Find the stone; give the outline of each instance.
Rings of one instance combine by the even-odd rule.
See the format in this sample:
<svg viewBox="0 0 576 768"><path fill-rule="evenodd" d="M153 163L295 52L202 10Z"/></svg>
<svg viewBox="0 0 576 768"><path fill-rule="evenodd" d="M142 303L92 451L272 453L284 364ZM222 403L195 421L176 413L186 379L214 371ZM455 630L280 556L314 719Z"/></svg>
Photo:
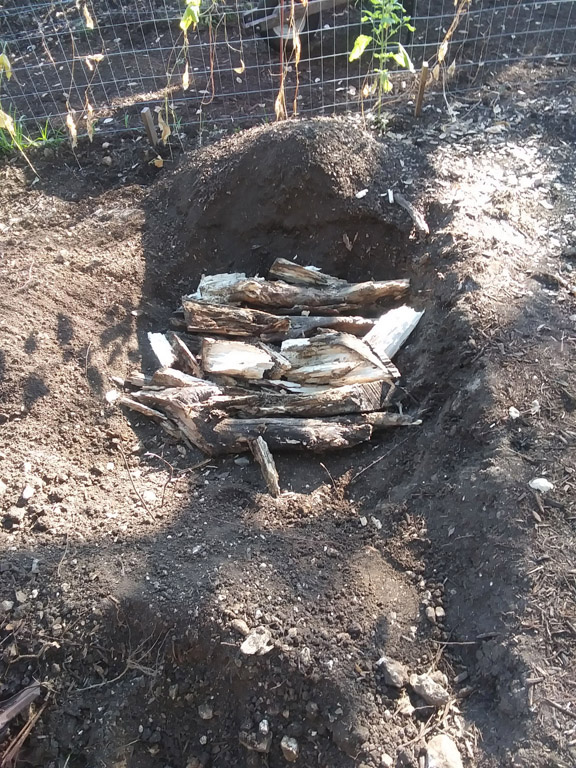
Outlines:
<svg viewBox="0 0 576 768"><path fill-rule="evenodd" d="M8 526L15 525L20 525L24 520L26 513L24 509L20 507L13 506L9 508L5 514L4 521Z"/></svg>
<svg viewBox="0 0 576 768"><path fill-rule="evenodd" d="M240 619L233 619L230 623L230 627L234 630L241 634L242 636L246 637L250 634L250 630L247 624L244 620Z"/></svg>
<svg viewBox="0 0 576 768"><path fill-rule="evenodd" d="M253 732L241 731L239 735L240 744L248 750L265 754L269 752L272 742L272 733L269 731L268 733L264 734L259 731L257 732Z"/></svg>
<svg viewBox="0 0 576 768"><path fill-rule="evenodd" d="M435 611L436 619L439 621L443 621L445 617L445 611L443 607L441 606L436 606Z"/></svg>
<svg viewBox="0 0 576 768"><path fill-rule="evenodd" d="M381 756L380 763L383 768L390 768L394 765L394 761L392 757L386 753L383 753Z"/></svg>
<svg viewBox="0 0 576 768"><path fill-rule="evenodd" d="M198 714L202 720L211 720L213 717L213 708L208 704L202 704L198 706Z"/></svg>
<svg viewBox="0 0 576 768"><path fill-rule="evenodd" d="M14 606L14 602L9 600L5 600L1 602L0 603L0 612L4 613L8 613L12 610Z"/></svg>
<svg viewBox="0 0 576 768"><path fill-rule="evenodd" d="M24 488L21 494L21 499L26 502L31 499L34 494L35 490L33 486L29 484L27 484Z"/></svg>
<svg viewBox="0 0 576 768"><path fill-rule="evenodd" d="M103 164L109 167L111 166L113 161L111 156L107 155L102 158L102 164Z"/></svg>
<svg viewBox="0 0 576 768"><path fill-rule="evenodd" d="M1 480L0 481L0 497L2 497L6 494L8 487L6 483Z"/></svg>
<svg viewBox="0 0 576 768"><path fill-rule="evenodd" d="M447 704L451 698L449 692L441 685L434 680L430 675L426 674L419 675L415 674L410 676L409 682L412 688L426 703L436 706L441 706Z"/></svg>
<svg viewBox="0 0 576 768"><path fill-rule="evenodd" d="M294 762L298 759L299 753L299 745L295 738L288 736L284 736L281 741L280 745L284 758L289 762Z"/></svg>
<svg viewBox="0 0 576 768"><path fill-rule="evenodd" d="M376 662L376 666L382 667L384 679L386 685L397 688L403 688L408 682L409 676L407 667L400 662L384 656L383 656Z"/></svg>
<svg viewBox="0 0 576 768"><path fill-rule="evenodd" d="M274 646L270 644L271 638L271 634L269 630L264 627L258 627L250 632L240 647L241 654L250 655L263 655L272 650Z"/></svg>
<svg viewBox="0 0 576 768"><path fill-rule="evenodd" d="M426 617L431 623L435 624L437 619L436 618L436 612L434 607L432 606L428 606L425 611Z"/></svg>
<svg viewBox="0 0 576 768"><path fill-rule="evenodd" d="M457 747L453 740L445 734L438 734L429 741L426 747L426 768L463 768L463 764L461 756Z"/></svg>
<svg viewBox="0 0 576 768"><path fill-rule="evenodd" d="M358 754L362 744L368 740L369 736L368 729L360 725L352 725L343 720L337 720L332 726L332 738L337 747L343 752L351 757L355 758Z"/></svg>

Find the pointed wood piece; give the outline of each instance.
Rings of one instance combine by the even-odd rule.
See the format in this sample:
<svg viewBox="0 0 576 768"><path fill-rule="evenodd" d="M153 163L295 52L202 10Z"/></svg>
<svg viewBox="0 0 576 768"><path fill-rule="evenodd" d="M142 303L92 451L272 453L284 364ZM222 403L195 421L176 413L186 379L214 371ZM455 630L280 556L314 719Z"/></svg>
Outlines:
<svg viewBox="0 0 576 768"><path fill-rule="evenodd" d="M179 387L194 386L199 383L206 384L207 382L194 376L192 376L180 370L173 368L160 368L153 375L151 381L152 386L159 387Z"/></svg>
<svg viewBox="0 0 576 768"><path fill-rule="evenodd" d="M150 418L162 421L166 420L165 414L158 411L141 402L125 396L121 396L117 401L119 405L122 405L140 413ZM138 393L139 397L142 393Z"/></svg>
<svg viewBox="0 0 576 768"><path fill-rule="evenodd" d="M250 447L254 456L260 467L267 486L272 496L277 497L281 495L278 472L272 455L266 442L260 435L255 440L250 443Z"/></svg>
<svg viewBox="0 0 576 768"><path fill-rule="evenodd" d="M302 286L312 286L347 285L347 281L342 280L322 272L313 267L303 266L282 258L277 258L272 265L269 271L269 277L276 280L282 280L287 283Z"/></svg>
<svg viewBox="0 0 576 768"><path fill-rule="evenodd" d="M374 353L380 357L384 356L388 359L393 358L406 341L418 324L424 313L405 305L391 310L380 317L373 328L362 340L371 348Z"/></svg>
<svg viewBox="0 0 576 768"><path fill-rule="evenodd" d="M189 372L193 377L201 378L202 372L199 364L195 356L187 345L176 333L171 333L171 342L176 355L177 360L180 366L183 370Z"/></svg>
<svg viewBox="0 0 576 768"><path fill-rule="evenodd" d="M161 367L171 367L176 360L176 356L168 339L163 333L155 333L149 332L147 335L152 349Z"/></svg>
<svg viewBox="0 0 576 768"><path fill-rule="evenodd" d="M227 336L246 336L250 337L259 336L264 333L271 334L283 334L287 335L290 328L290 322L289 318L256 310L195 301L184 297L182 301L187 329L190 332L215 334Z"/></svg>

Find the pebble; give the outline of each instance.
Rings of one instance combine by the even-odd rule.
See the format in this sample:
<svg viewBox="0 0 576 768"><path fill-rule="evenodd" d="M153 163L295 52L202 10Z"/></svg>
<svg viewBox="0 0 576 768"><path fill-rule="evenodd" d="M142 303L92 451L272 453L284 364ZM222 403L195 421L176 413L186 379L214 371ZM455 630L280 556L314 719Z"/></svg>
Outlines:
<svg viewBox="0 0 576 768"><path fill-rule="evenodd" d="M250 461L251 460L246 457L242 456L235 459L234 462L237 466L241 466L241 467L250 465Z"/></svg>
<svg viewBox="0 0 576 768"><path fill-rule="evenodd" d="M240 619L235 619L230 622L230 627L234 630L238 632L245 637L246 637L250 634L250 630L247 624L244 620Z"/></svg>
<svg viewBox="0 0 576 768"><path fill-rule="evenodd" d="M444 608L441 606L437 606L435 609L435 614L436 618L438 621L442 621L445 617L446 616Z"/></svg>
<svg viewBox="0 0 576 768"><path fill-rule="evenodd" d="M426 617L431 623L435 624L437 619L436 618L436 611L434 607L432 606L428 606L425 611Z"/></svg>
<svg viewBox="0 0 576 768"><path fill-rule="evenodd" d="M392 757L386 753L382 753L380 762L382 767L385 768L390 768L394 765L394 761Z"/></svg>
<svg viewBox="0 0 576 768"><path fill-rule="evenodd" d="M148 503L151 503L156 501L157 497L155 491L151 490L145 490L142 495L143 500Z"/></svg>
<svg viewBox="0 0 576 768"><path fill-rule="evenodd" d="M33 486L28 484L24 488L22 492L21 497L23 501L27 501L33 497L35 491Z"/></svg>
<svg viewBox="0 0 576 768"><path fill-rule="evenodd" d="M5 600L1 602L0 603L0 611L3 613L8 613L12 610L14 606L14 602L9 600Z"/></svg>
<svg viewBox="0 0 576 768"><path fill-rule="evenodd" d="M386 685L398 688L404 687L408 682L409 676L407 667L400 662L389 658L383 655L376 663L376 666L382 667L384 678Z"/></svg>
<svg viewBox="0 0 576 768"><path fill-rule="evenodd" d="M241 645L240 648L241 653L248 655L264 655L273 649L273 645L270 644L271 638L271 634L269 630L264 627L258 627L249 634Z"/></svg>
<svg viewBox="0 0 576 768"><path fill-rule="evenodd" d="M285 759L289 762L294 762L298 759L299 753L299 745L297 741L292 737L284 736L281 741L280 745Z"/></svg>
<svg viewBox="0 0 576 768"><path fill-rule="evenodd" d="M111 157L107 155L102 158L102 164L103 164L109 167L112 165L112 159Z"/></svg>
<svg viewBox="0 0 576 768"><path fill-rule="evenodd" d="M213 717L213 708L208 704L202 704L198 706L198 714L202 720L211 720Z"/></svg>
<svg viewBox="0 0 576 768"><path fill-rule="evenodd" d="M23 522L25 517L25 510L19 507L13 506L8 509L5 515L5 521L12 524L19 524Z"/></svg>
<svg viewBox="0 0 576 768"><path fill-rule="evenodd" d="M0 481L0 497L4 496L6 494L7 490L8 487L6 483L1 480Z"/></svg>
<svg viewBox="0 0 576 768"><path fill-rule="evenodd" d="M416 693L429 704L436 706L441 706L447 703L450 699L450 695L446 689L432 678L432 676L425 674L420 675L412 674L409 681L411 686Z"/></svg>
<svg viewBox="0 0 576 768"><path fill-rule="evenodd" d="M457 747L453 740L445 734L438 734L432 738L426 747L426 764L427 768L463 768L463 764L461 756Z"/></svg>

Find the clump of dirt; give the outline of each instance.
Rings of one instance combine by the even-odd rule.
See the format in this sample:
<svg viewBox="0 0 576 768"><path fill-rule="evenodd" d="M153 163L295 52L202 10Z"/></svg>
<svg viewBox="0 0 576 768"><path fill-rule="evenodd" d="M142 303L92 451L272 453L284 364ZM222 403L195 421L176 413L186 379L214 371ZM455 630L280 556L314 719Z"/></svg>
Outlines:
<svg viewBox="0 0 576 768"><path fill-rule="evenodd" d="M377 768L388 765L415 766L431 735L447 732L469 760L488 766L509 764L517 743L523 744L520 765L543 764L563 745L530 720L532 662L542 668L544 653L521 631L526 593L525 551L531 531L520 451L534 466L541 460L528 454L550 424L508 423L508 401L527 397L515 383L529 381L529 367L502 392L497 372L510 361L505 345L522 361L530 328L542 320L565 331L565 318L534 300L526 312L510 298L536 286L525 270L538 262L530 244L541 234L527 222L506 221L492 179L470 172L467 147L447 156L432 143L421 149L406 141L378 142L347 120L315 120L254 129L197 152L147 193L137 187L103 191L95 207L93 180L76 177L74 202L59 187L28 188L24 177L9 169L10 233L5 247L9 292L0 321L8 339L2 354L3 447L1 547L2 700L37 678L43 683L47 705L19 756L23 764L73 768L92 765L181 768L286 765L282 739L295 739L300 765ZM406 375L395 395L394 406L424 413L422 428L386 434L376 443L339 454L277 457L284 495L275 501L265 493L259 470L241 457L209 462L138 418L126 417L104 399L112 377L148 363L146 332L164 330L181 294L192 290L203 273L231 270L257 274L278 257L294 258L350 280L411 277L413 304L427 313L397 362ZM406 212L387 201L391 187L399 188L426 214L433 235L418 241ZM407 681L407 673L425 675L444 691L441 704L422 697ZM264 638L263 655L248 655L239 649L248 633ZM406 666L397 687L383 655ZM24 719L12 722L0 750L15 737Z"/></svg>

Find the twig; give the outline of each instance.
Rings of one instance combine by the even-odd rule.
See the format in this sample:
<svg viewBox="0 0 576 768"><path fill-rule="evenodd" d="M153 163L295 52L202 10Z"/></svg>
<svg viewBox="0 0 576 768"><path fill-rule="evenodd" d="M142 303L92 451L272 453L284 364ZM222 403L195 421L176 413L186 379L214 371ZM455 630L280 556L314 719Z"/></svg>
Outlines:
<svg viewBox="0 0 576 768"><path fill-rule="evenodd" d="M161 499L160 506L163 507L164 500L166 488L173 478L174 472L174 467L166 460L162 457L155 453L148 452L144 455L148 457L153 457L158 459L168 466L170 470L170 475L168 479L163 486Z"/></svg>
<svg viewBox="0 0 576 768"><path fill-rule="evenodd" d="M394 202L406 210L409 215L412 219L415 227L417 231L423 234L428 235L430 231L427 223L422 215L401 193L394 191Z"/></svg>
<svg viewBox="0 0 576 768"><path fill-rule="evenodd" d="M89 358L92 344L91 340L87 347L86 353L85 356L85 376L87 379L88 375L88 368Z"/></svg>
<svg viewBox="0 0 576 768"><path fill-rule="evenodd" d="M391 455L391 453L402 445L409 440L412 436L408 436L402 440L391 448L388 452L372 462L362 469L355 475L354 475L350 481L350 485L357 480L360 476L373 467Z"/></svg>
<svg viewBox="0 0 576 768"><path fill-rule="evenodd" d="M561 705L549 699L545 698L544 701L552 707L557 710L569 717L576 720L576 711L573 711L568 708Z"/></svg>
<svg viewBox="0 0 576 768"><path fill-rule="evenodd" d="M46 708L48 704L48 698L43 705L33 717L31 717L5 752L0 763L0 768L11 768L13 765L24 742L28 736L35 724Z"/></svg>
<svg viewBox="0 0 576 768"><path fill-rule="evenodd" d="M142 505L152 520L156 519L154 515L144 500L137 488L132 477L126 457L121 445L118 441L117 446L119 451L121 455L131 483L134 490Z"/></svg>
<svg viewBox="0 0 576 768"><path fill-rule="evenodd" d="M542 273L543 277L552 281L557 282L561 286L565 288L572 296L576 296L576 287L571 284L563 277L556 273Z"/></svg>
<svg viewBox="0 0 576 768"><path fill-rule="evenodd" d="M57 576L60 577L60 570L63 563L66 557L68 549L69 539L69 535L67 532L66 537L66 542L64 552L61 558L57 567Z"/></svg>

